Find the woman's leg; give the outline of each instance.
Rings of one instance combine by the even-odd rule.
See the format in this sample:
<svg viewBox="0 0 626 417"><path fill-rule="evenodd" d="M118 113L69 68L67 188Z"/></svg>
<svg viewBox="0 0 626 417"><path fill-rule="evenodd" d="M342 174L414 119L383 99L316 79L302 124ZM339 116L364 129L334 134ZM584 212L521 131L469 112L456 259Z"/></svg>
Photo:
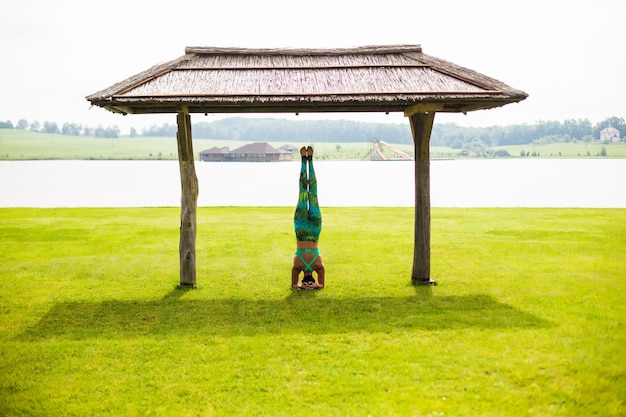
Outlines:
<svg viewBox="0 0 626 417"><path fill-rule="evenodd" d="M306 154L302 156L302 162L299 179L299 196L294 215L294 227L297 240L302 241L307 240L309 217L308 209L309 201L309 182L307 176L306 165L307 159Z"/></svg>
<svg viewBox="0 0 626 417"><path fill-rule="evenodd" d="M308 215L310 231L312 236L311 240L318 241L322 228L322 217L319 205L317 191L317 182L312 159L312 150L309 159L309 191L308 195L309 203Z"/></svg>

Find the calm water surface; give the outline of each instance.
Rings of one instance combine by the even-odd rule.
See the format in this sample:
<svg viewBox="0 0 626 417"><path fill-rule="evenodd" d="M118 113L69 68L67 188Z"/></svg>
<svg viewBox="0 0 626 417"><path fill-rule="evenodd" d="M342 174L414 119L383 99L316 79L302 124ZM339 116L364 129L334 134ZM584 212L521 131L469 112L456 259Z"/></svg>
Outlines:
<svg viewBox="0 0 626 417"><path fill-rule="evenodd" d="M431 203L433 207L626 207L626 191L622 181L626 176L626 159L498 159L494 160L456 160L431 162ZM0 207L133 207L176 206L180 204L180 179L177 161L1 161L0 166ZM299 162L255 163L218 163L196 162L200 191L198 202L199 206L294 206L298 196ZM318 179L321 206L414 206L414 162L394 161L317 161L315 165Z"/></svg>

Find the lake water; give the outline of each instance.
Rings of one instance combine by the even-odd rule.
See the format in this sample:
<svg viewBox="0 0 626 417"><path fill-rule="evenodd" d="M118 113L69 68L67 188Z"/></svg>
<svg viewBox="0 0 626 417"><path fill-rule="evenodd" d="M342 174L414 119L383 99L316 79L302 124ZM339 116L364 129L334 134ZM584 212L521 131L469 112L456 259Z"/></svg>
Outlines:
<svg viewBox="0 0 626 417"><path fill-rule="evenodd" d="M491 160L455 160L431 162L431 206L436 207L575 207L626 208L626 159L495 159ZM147 207L180 205L180 181L178 161L1 161L0 166L0 207ZM200 189L198 206L294 206L297 199L300 162L250 163L219 163L195 162ZM414 163L409 161L316 161L320 204L324 206L389 206L412 207L414 203Z"/></svg>

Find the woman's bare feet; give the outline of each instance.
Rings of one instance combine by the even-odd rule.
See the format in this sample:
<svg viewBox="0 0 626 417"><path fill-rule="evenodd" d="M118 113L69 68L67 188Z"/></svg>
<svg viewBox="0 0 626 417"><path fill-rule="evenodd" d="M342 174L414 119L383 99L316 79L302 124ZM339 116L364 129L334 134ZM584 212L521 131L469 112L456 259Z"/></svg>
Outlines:
<svg viewBox="0 0 626 417"><path fill-rule="evenodd" d="M307 156L310 158L312 158L314 152L312 147L310 146L308 146L306 150Z"/></svg>
<svg viewBox="0 0 626 417"><path fill-rule="evenodd" d="M302 147L300 150L300 154L302 157L306 157L307 155L307 149L306 147Z"/></svg>

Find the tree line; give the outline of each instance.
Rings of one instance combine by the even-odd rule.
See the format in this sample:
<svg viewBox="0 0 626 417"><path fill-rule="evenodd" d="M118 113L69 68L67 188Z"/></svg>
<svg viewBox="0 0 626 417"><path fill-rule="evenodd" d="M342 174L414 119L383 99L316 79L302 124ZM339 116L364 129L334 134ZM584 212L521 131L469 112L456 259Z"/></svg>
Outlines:
<svg viewBox="0 0 626 417"><path fill-rule="evenodd" d="M481 127L462 127L452 124L434 125L430 143L436 146L447 146L460 149L472 144L477 143L487 146L501 146L531 144L543 144L565 142L590 142L594 140L600 140L600 131L609 126L612 126L620 131L623 136L626 131L626 124L623 118L611 117L594 125L587 119L556 121L541 121L533 124Z"/></svg>
<svg viewBox="0 0 626 417"><path fill-rule="evenodd" d="M255 141L308 142L361 142L373 139L380 139L390 143L411 144L413 140L409 124L370 123L346 120L311 120L299 121L275 119L233 117L211 122L193 123L192 132L194 138ZM483 147L529 144L544 144L558 142L572 142L576 141L589 142L600 139L600 130L613 125L622 135L626 134L626 123L623 118L611 117L594 125L587 119L556 121L541 121L533 124L481 127L464 127L452 123L434 124L431 136L431 146L444 146L460 149L478 145ZM153 126L143 131L143 136L176 136L177 125L165 124L161 126Z"/></svg>
<svg viewBox="0 0 626 417"><path fill-rule="evenodd" d="M64 123L60 128L56 122L44 121L43 124L38 121L29 122L25 119L20 119L14 127L12 121L0 122L0 128L9 129L17 128L15 129L28 130L34 132L54 134L61 134L71 136L82 136L104 138L118 138L120 135L120 130L118 126L103 127L99 126L94 128L77 123Z"/></svg>
<svg viewBox="0 0 626 417"><path fill-rule="evenodd" d="M200 122L192 124L192 134L194 138L264 142L276 141L297 143L334 142L362 142L374 139L380 139L390 143L409 144L413 141L409 124L372 123L346 120L309 120L299 121L270 118L257 118L232 117L210 122ZM626 122L621 117L610 117L594 125L587 119L556 121L540 121L532 124L480 127L465 127L450 123L434 124L431 139L431 146L445 146L457 149L498 146L530 144L542 144L558 142L589 142L600 139L600 131L606 127L611 126L619 130L623 138L626 133ZM81 136L105 138L117 138L121 135L118 126L106 127L99 126L95 128L76 123L65 123L60 127L54 122L30 122L21 118L15 127L10 121L0 123L0 128L14 128L45 133L56 133L73 136ZM160 126L155 125L143 129L139 134L135 128L130 129L130 137L176 137L177 125L166 123Z"/></svg>

